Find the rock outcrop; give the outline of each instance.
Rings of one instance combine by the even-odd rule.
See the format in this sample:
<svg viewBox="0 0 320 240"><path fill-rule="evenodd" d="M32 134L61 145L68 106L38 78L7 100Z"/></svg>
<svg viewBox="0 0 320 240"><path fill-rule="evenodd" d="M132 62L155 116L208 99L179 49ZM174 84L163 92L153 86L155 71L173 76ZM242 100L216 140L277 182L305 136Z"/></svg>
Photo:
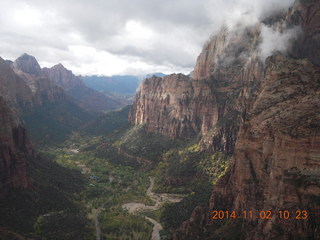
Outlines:
<svg viewBox="0 0 320 240"><path fill-rule="evenodd" d="M124 105L116 99L94 90L84 85L82 78L74 75L71 71L65 68L61 63L50 68L46 68L42 69L42 73L47 76L50 80L60 87L64 89L68 95L75 99L78 105L90 111L98 112L105 111L114 110Z"/></svg>
<svg viewBox="0 0 320 240"><path fill-rule="evenodd" d="M182 224L180 228L175 232L174 239L223 239L227 238L242 239L320 239L319 203L320 189L320 116L319 111L320 97L320 75L318 47L320 42L317 38L319 31L319 1L296 1L293 7L278 21L266 21L270 26L277 28L301 26L302 32L294 43L288 50L287 56L276 54L266 59L264 72L252 101L248 102L238 136L235 148L234 161L228 173L217 184L212 193L209 208L205 209L195 209L191 218ZM234 211L239 214L243 211L250 211L254 212L254 217L240 220L231 219L222 221L212 219L212 210ZM260 211L272 211L270 219L260 219ZM287 220L281 216L280 211L287 211L291 214ZM307 218L303 219L298 215L300 211L306 211ZM197 221L201 215L202 222Z"/></svg>
<svg viewBox="0 0 320 240"><path fill-rule="evenodd" d="M37 61L34 57L27 54L24 54L17 59L16 59L12 65L13 71L27 84L30 89L32 93L33 103L36 105L40 106L46 103L52 103L58 101L65 100L67 97L63 89L59 87L55 84L50 81L42 72L40 66Z"/></svg>
<svg viewBox="0 0 320 240"><path fill-rule="evenodd" d="M275 17L267 18L253 26L231 29L223 28L216 36L210 37L198 59L192 78L180 75L174 75L163 78L146 79L142 84L129 118L134 124L145 124L147 130L176 138L183 137L191 137L201 133L200 144L205 151L228 151L234 153L233 162L228 173L218 181L212 193L209 208L197 207L190 218L174 234L174 240L220 239L320 239L319 203L320 189L320 117L319 110L320 104L319 33L320 1L297 1L288 11ZM261 31L263 26L281 32L297 28L296 35L289 41L288 50L284 53L271 53L265 62L260 55L262 38ZM251 211L258 215L260 211L272 211L271 219L250 218L237 220L214 221L211 214L212 210L235 211L239 214L243 211ZM289 219L282 219L278 211L287 211L292 214ZM308 219L297 218L297 211L306 211Z"/></svg>
<svg viewBox="0 0 320 240"><path fill-rule="evenodd" d="M233 152L240 124L249 102L253 99L256 90L263 75L263 67L258 56L258 50L260 28L257 24L240 30L229 31L224 28L217 37L213 37L205 46L198 60L196 69L192 78L178 73L161 78L153 77L142 82L129 117L130 121L136 124L145 124L147 131L158 133L175 138L191 138L201 133L203 140L201 144L204 149ZM205 65L205 68L216 66L209 71L202 71L201 65ZM228 34L228 41L224 40ZM208 57L215 57L214 61Z"/></svg>
<svg viewBox="0 0 320 240"><path fill-rule="evenodd" d="M84 86L83 82L81 78L74 75L71 70L66 69L62 64L58 64L50 68L43 68L42 71L47 77L53 81L59 86L66 90L68 90L71 88L78 86Z"/></svg>
<svg viewBox="0 0 320 240"><path fill-rule="evenodd" d="M44 74L35 58L25 53L14 62L6 61L0 59L0 96L3 97L12 114L12 119L18 124L24 125L29 131L32 140L38 143L46 143L50 141L54 142L59 140L61 141L65 138L67 134L81 126L84 122L92 120L93 115L78 105L75 100L66 93L62 88L58 86Z"/></svg>
<svg viewBox="0 0 320 240"><path fill-rule="evenodd" d="M145 124L148 131L166 135L174 138L181 137L191 137L202 131L204 132L211 128L215 118L219 117L211 109L215 104L215 99L209 86L204 82L193 82L189 77L182 74L174 74L162 78L154 76L146 80L141 84L140 89L136 96L134 107L130 114L130 120L137 124Z"/></svg>
<svg viewBox="0 0 320 240"><path fill-rule="evenodd" d="M18 114L17 107L20 106L27 108L33 106L33 95L31 90L26 82L11 69L11 64L9 64L0 57L0 94L6 101L12 111L16 117L13 119L19 119Z"/></svg>
<svg viewBox="0 0 320 240"><path fill-rule="evenodd" d="M17 59L13 62L13 68L19 70L20 70L24 73L32 75L37 76L41 74L41 68L35 57L32 56L25 53L22 55Z"/></svg>
<svg viewBox="0 0 320 240"><path fill-rule="evenodd" d="M5 196L8 192L8 191L14 187L17 188L26 188L30 186L30 181L27 175L28 158L32 157L34 153L26 135L26 130L13 119L11 112L6 103L4 99L0 96L0 177L0 198Z"/></svg>
<svg viewBox="0 0 320 240"><path fill-rule="evenodd" d="M282 55L275 55L266 60L266 75L261 85L258 96L254 103L252 108L240 130L234 156L235 160L228 174L218 182L212 194L209 209L203 209L201 214L204 219L203 228L195 227L194 217L183 224L175 234L175 239L206 239L204 238L194 238L194 231L205 232L208 239L214 236L218 239L223 239L225 232L215 229L222 222L210 219L212 210L235 211L239 213L246 211L253 211L256 215L263 211L272 211L272 219L255 219L248 219L244 221L238 236L242 239L319 239L320 223L318 215L320 208L318 203L320 194L320 115L318 110L320 106L320 68L313 65L308 59L289 59ZM297 218L297 211L307 211L308 216L306 220ZM291 215L289 219L280 218L279 211L289 211ZM220 237L214 234L219 231Z"/></svg>
<svg viewBox="0 0 320 240"><path fill-rule="evenodd" d="M314 64L320 66L320 57L319 59L320 51L320 39L319 41L320 27L319 23L320 21L320 2L317 0L301 0L295 2L294 6L290 9L284 21L289 25L293 25L295 24L301 26L303 33L298 39L294 45L292 53L294 57L299 58L307 58Z"/></svg>
<svg viewBox="0 0 320 240"><path fill-rule="evenodd" d="M216 60L217 60L218 56L223 52L227 43L228 31L227 27L223 27L218 34L215 35L210 38L205 44L200 55L198 57L195 68L193 72L192 77L197 80L206 79L210 78L212 74L212 72L217 64Z"/></svg>

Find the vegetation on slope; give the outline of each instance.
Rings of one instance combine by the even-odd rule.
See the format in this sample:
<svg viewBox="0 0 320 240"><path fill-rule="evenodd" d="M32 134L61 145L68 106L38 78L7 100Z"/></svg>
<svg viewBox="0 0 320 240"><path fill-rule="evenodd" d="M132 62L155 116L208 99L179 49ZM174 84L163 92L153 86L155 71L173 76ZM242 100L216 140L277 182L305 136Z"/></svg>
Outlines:
<svg viewBox="0 0 320 240"><path fill-rule="evenodd" d="M72 132L76 130L85 123L91 120L95 117L69 101L62 101L55 103L48 103L41 106L35 107L34 109L23 112L23 118L25 122L26 127L32 140L38 145L45 145L60 144L64 142Z"/></svg>
<svg viewBox="0 0 320 240"><path fill-rule="evenodd" d="M80 132L69 131L72 126L57 115L49 115L59 110L54 106L48 109L48 117L39 110L38 118L34 123L32 118L27 119L33 130L38 139L45 136L35 132L46 120L48 125L46 131L51 131L58 136L51 142L59 142L69 137L63 144L43 148L43 153L52 160L45 163L40 161L32 164L31 170L36 188L33 192L20 193L15 197L15 192L8 198L7 209L12 210L15 205L19 204L23 207L18 212L24 216L31 216L30 220L26 221L22 218L16 221L17 215L12 218L12 222L8 221L8 227L15 227L25 234L45 239L52 239L47 236L59 236L59 240L71 237L78 239L94 239L94 232L93 223L95 212L102 207L99 217L103 238L110 239L150 239L152 225L141 216L129 214L122 209L121 205L128 202L140 202L149 205L154 204L146 194L146 190L149 184L148 176L156 176L154 191L188 194L186 198L179 203L162 205L161 209L146 214L153 217L162 223L165 229L162 235L167 239L171 238L173 229L189 218L191 213L195 206L208 202L211 185L226 171L230 157L221 153L212 154L201 151L197 139L185 140L177 140L151 133L146 132L143 125L133 126L126 122L130 106L118 111L111 112L82 127ZM69 111L73 119L79 117L78 112L73 113L67 106L62 106L61 112ZM58 166L50 161L55 161L64 168ZM26 199L24 203L17 203L22 199ZM75 126L79 126L80 122L75 121ZM83 230L78 232L79 225ZM81 232L82 238L77 237ZM44 195L43 200L39 195ZM79 170L83 173L81 177Z"/></svg>
<svg viewBox="0 0 320 240"><path fill-rule="evenodd" d="M32 188L27 190L17 189L13 189L0 203L1 206L0 211L1 216L0 221L1 226L5 227L26 236L43 239L89 239L87 226L90 225L86 218L84 209L81 205L77 204L76 195L83 190L86 181L81 174L77 171L64 168L51 161L41 158L29 160L29 175L32 180Z"/></svg>
<svg viewBox="0 0 320 240"><path fill-rule="evenodd" d="M85 135L104 136L108 135L114 132L114 131L118 131L125 126L128 125L128 117L129 111L131 106L127 106L125 107L119 111L113 111L98 117L98 118L91 122L85 125L81 128L81 132Z"/></svg>

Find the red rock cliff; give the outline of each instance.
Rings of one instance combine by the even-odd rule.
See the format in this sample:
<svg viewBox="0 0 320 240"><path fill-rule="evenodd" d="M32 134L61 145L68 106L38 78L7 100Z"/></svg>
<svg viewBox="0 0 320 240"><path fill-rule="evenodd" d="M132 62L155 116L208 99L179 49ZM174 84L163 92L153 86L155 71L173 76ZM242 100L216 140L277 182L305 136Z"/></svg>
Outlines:
<svg viewBox="0 0 320 240"><path fill-rule="evenodd" d="M319 201L320 191L320 117L319 113L320 95L319 42L320 1L310 1L300 0L284 14L277 19L269 18L254 26L232 30L224 28L206 43L198 59L192 79L182 75L173 75L162 78L153 77L144 81L136 97L134 106L128 118L136 124L145 124L147 130L173 137L189 137L202 133L201 148L213 151L234 151L234 161L228 174L219 181L212 194L209 209L199 207L195 209L189 221L185 222L176 232L174 236L176 240L224 239L232 233L231 229L237 229L232 237L243 239L320 239ZM301 31L290 45L286 55L277 53L270 57L262 64L259 55L259 46L262 40L260 33L262 24L271 28L283 31L287 28L300 27ZM238 223L218 223L210 220L210 213L213 209L235 211L239 212L245 210L254 212L271 210L273 214L270 220L253 219ZM290 219L286 221L277 215L279 210L286 210L294 213L299 210L307 210L308 220Z"/></svg>
<svg viewBox="0 0 320 240"><path fill-rule="evenodd" d="M26 130L21 126L16 124L12 118L12 114L3 98L0 96L0 177L0 197L4 197L10 189L14 187L26 188L31 184L27 176L27 159L33 156L33 151L30 145L26 136Z"/></svg>
<svg viewBox="0 0 320 240"><path fill-rule="evenodd" d="M263 74L262 64L257 56L260 28L258 25L235 31L221 30L218 37L213 38L208 42L198 60L196 69L203 64L215 68L210 70L210 74L197 77L197 69L193 78L180 74L169 75L163 78L153 77L144 81L141 85L129 117L130 121L136 124L145 124L148 131L158 133L175 138L190 138L200 133L203 137L202 144L203 148L212 150L233 151L242 116L245 112L246 103L251 100ZM207 51L211 53L206 57L202 57ZM228 43L223 39L228 35ZM211 57L215 57L212 61Z"/></svg>
<svg viewBox="0 0 320 240"><path fill-rule="evenodd" d="M320 101L320 90L319 41L316 37L319 32L319 1L296 1L294 7L290 9L283 19L276 23L273 22L274 26L283 26L301 25L302 33L289 51L288 57L277 53L266 60L264 74L256 91L255 97L247 104L246 111L240 129L235 149L234 161L228 174L219 181L212 192L209 209L196 207L189 221L184 222L174 235L174 239L224 239L228 237L240 239L320 239L319 197L320 193L320 117L319 113ZM246 211L272 211L271 219L265 220L259 218L248 219L240 222L232 220L228 222L211 220L211 210ZM299 210L307 211L308 218L304 220L295 218ZM292 214L289 219L280 219L279 211L288 211Z"/></svg>

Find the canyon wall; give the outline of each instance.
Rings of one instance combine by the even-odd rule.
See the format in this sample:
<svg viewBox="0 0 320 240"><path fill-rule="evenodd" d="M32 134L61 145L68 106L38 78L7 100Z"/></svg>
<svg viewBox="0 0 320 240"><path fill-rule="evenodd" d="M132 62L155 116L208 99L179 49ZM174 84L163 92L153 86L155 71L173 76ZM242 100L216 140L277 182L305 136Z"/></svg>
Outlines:
<svg viewBox="0 0 320 240"><path fill-rule="evenodd" d="M226 151L234 153L231 166L227 174L219 180L214 188L208 208L199 206L194 210L190 219L182 224L174 233L175 240L215 239L319 239L320 233L319 210L320 182L320 126L319 103L320 76L319 65L320 1L310 0L296 1L288 11L264 19L252 26L241 26L237 29L222 28L217 34L209 39L198 58L192 77L176 74L162 78L153 77L144 81L137 94L134 106L128 119L135 124L144 124L148 131L162 134L175 138L189 138L201 134L200 145L204 151ZM294 33L287 43L288 51L271 52L266 60L262 57L263 29L283 34L290 31ZM272 211L272 219L258 219L214 221L211 214L212 210L235 211L239 213L243 211ZM294 213L305 210L308 215L307 219L295 219ZM279 211L291 211L291 219L280 219Z"/></svg>
<svg viewBox="0 0 320 240"><path fill-rule="evenodd" d="M261 84L258 96L240 129L235 149L234 162L228 174L221 179L214 188L208 208L199 208L195 210L191 219L183 224L175 233L175 239L202 239L214 237L221 240L228 234L220 230L226 222L211 219L212 210L235 211L239 214L244 211L252 211L257 214L261 211L272 211L272 219L247 219L242 223L238 237L242 239L300 239L304 237L311 239L319 239L320 185L320 116L319 112L320 102L320 68L314 65L307 59L290 59L280 54L268 58L266 62L266 75ZM302 211L307 211L309 217L305 220L295 219L296 211ZM279 211L289 211L291 215L290 219L280 219ZM206 233L205 238L196 238L202 233ZM231 219L232 224L239 224L236 220Z"/></svg>
<svg viewBox="0 0 320 240"><path fill-rule="evenodd" d="M11 188L15 187L22 188L26 188L30 186L30 180L28 179L27 172L28 158L32 157L34 153L26 135L26 130L18 124L16 122L12 117L12 114L5 101L1 96L0 99L0 177L0 198L6 195Z"/></svg>
<svg viewBox="0 0 320 240"><path fill-rule="evenodd" d="M129 115L129 120L136 124L145 124L146 131L162 134L174 138L191 138L200 134L203 138L201 145L203 149L225 151L233 152L238 130L243 117L246 111L247 102L251 100L254 96L263 72L262 64L257 56L258 50L260 28L256 25L239 30L229 31L226 28L220 31L221 36L212 39L204 48L204 52L208 51L217 57L215 65L219 66L208 78L197 77L198 70L194 71L193 78L180 74L173 74L162 78L158 77L154 77L144 80L140 86L140 90L137 92L134 104ZM199 56L197 66L200 66L203 59ZM228 33L228 41L223 40ZM222 48L223 52L214 52ZM219 48L215 47L219 44Z"/></svg>
<svg viewBox="0 0 320 240"><path fill-rule="evenodd" d="M174 239L240 239L320 239L319 203L320 189L320 117L319 110L320 98L319 38L319 1L296 1L294 5L278 22L266 21L272 27L280 29L284 26L300 26L302 31L293 44L288 49L287 56L278 53L268 58L265 63L265 73L256 92L256 97L247 106L247 113L240 128L235 148L234 161L228 173L215 186L210 199L209 208L199 207L195 209L190 219L182 224L180 228L175 232ZM212 214L213 210L235 211L239 214L243 211L254 211L254 219L228 220L212 220ZM260 211L272 211L271 219L260 219ZM281 218L279 211L287 211L291 213L289 219ZM296 216L298 211L306 211L308 218L302 219Z"/></svg>

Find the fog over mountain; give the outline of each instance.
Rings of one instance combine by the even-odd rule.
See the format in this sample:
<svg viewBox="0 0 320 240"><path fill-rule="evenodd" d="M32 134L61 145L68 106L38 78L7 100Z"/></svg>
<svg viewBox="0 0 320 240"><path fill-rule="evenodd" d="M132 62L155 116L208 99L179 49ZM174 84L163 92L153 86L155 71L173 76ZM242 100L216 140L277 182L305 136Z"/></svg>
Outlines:
<svg viewBox="0 0 320 240"><path fill-rule="evenodd" d="M177 72L189 73L192 69L203 44L207 38L208 32L215 33L224 24L231 29L239 24L250 25L272 12L280 12L294 2L292 0L278 1L274 0L268 1L231 0L227 1L205 0L199 2L190 0L166 1L156 1L138 0L133 2L128 0L92 1L69 1L9 0L3 0L0 12L0 56L13 60L25 52L38 57L41 67L50 67L59 62L77 74L89 75L96 74L104 75L123 74L144 74L152 72L162 72L166 73ZM263 53L270 51L270 46L266 46L267 50Z"/></svg>

